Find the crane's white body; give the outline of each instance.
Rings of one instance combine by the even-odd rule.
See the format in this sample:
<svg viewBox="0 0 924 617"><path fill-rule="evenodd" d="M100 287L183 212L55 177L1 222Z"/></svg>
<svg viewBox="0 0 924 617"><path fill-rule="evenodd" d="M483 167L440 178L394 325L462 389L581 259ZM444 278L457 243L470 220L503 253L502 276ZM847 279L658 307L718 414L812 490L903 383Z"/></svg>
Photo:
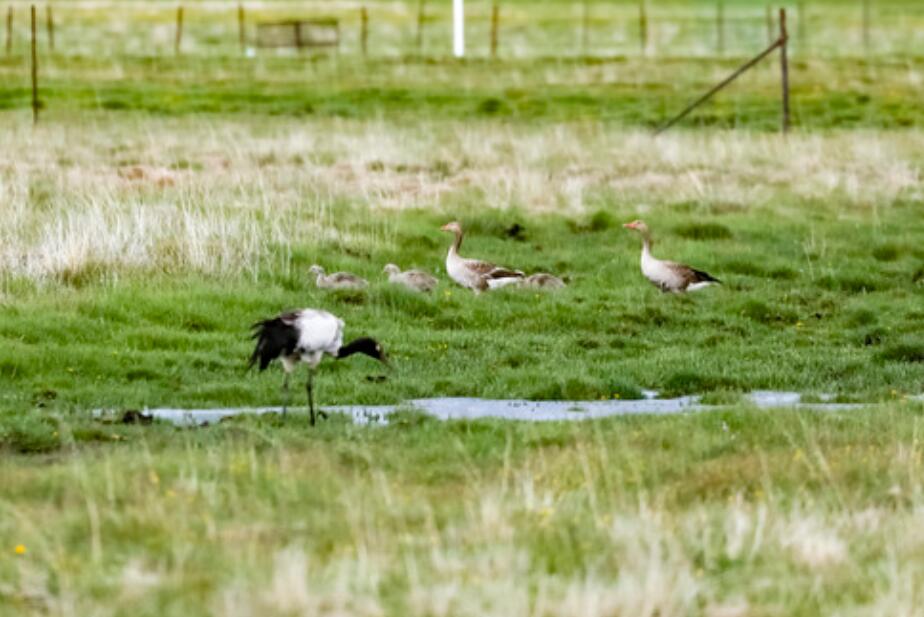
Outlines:
<svg viewBox="0 0 924 617"><path fill-rule="evenodd" d="M343 320L328 312L316 309L303 309L295 313L295 319L290 323L298 331L298 343L293 355L280 357L281 361L286 372L291 372L299 362L304 362L313 370L319 365L325 353L332 356L336 357L343 343L343 336L344 324Z"/></svg>

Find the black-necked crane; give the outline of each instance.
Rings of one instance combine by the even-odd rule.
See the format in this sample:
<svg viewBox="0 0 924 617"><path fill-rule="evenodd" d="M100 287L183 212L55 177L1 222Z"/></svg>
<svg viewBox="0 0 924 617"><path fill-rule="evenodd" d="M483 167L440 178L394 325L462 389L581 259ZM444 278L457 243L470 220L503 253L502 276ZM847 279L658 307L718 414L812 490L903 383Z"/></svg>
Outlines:
<svg viewBox="0 0 924 617"><path fill-rule="evenodd" d="M623 227L637 232L642 236L641 269L644 276L653 284L664 292L681 293L696 290L722 282L705 272L677 262L656 259L650 251L653 244L648 226L641 219L623 225Z"/></svg>
<svg viewBox="0 0 924 617"><path fill-rule="evenodd" d="M461 257L459 253L463 238L462 228L460 222L451 222L441 227L441 230L453 233L455 237L446 257L446 270L450 278L457 283L478 293L491 289L496 289L504 286L521 282L524 277L524 272L498 266L489 262Z"/></svg>
<svg viewBox="0 0 924 617"><path fill-rule="evenodd" d="M435 277L424 271L420 270L411 270L401 271L397 265L390 263L385 265L383 272L388 275L388 279L390 283L401 285L413 291L420 292L427 292L431 291L438 285L438 281Z"/></svg>
<svg viewBox="0 0 924 617"><path fill-rule="evenodd" d="M309 268L309 272L315 276L316 287L324 289L359 289L364 288L369 284L366 280L356 275L346 272L336 272L328 275L320 265L315 264Z"/></svg>
<svg viewBox="0 0 924 617"><path fill-rule="evenodd" d="M339 360L357 353L364 354L379 361L388 366L387 357L381 345L370 337L360 337L343 346L344 321L327 311L307 308L285 313L273 318L259 321L252 326L254 339L258 340L249 362L250 368L258 363L260 371L265 370L274 359L280 359L285 373L283 387L285 398L283 409L284 415L289 402L289 377L300 362L308 365L308 377L306 385L309 404L311 426L315 426L315 412L313 398L313 375L325 354ZM321 412L322 418L327 415Z"/></svg>

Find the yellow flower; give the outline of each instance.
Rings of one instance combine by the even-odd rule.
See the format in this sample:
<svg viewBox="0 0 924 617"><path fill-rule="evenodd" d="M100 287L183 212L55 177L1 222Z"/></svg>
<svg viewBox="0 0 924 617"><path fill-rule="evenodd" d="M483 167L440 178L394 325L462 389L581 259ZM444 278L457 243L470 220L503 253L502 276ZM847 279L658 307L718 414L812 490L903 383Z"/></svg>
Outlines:
<svg viewBox="0 0 924 617"><path fill-rule="evenodd" d="M20 555L24 555L27 551L26 547L22 544L18 544L14 549L15 554Z"/></svg>

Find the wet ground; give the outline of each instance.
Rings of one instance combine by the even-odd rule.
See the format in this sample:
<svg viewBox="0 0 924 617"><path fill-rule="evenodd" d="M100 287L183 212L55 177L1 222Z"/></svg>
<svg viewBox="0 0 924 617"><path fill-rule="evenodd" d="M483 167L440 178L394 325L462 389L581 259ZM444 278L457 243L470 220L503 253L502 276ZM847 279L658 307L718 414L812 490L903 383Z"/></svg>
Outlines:
<svg viewBox="0 0 924 617"><path fill-rule="evenodd" d="M398 410L415 410L442 420L477 419L489 418L522 421L577 421L625 415L668 415L703 411L719 407L701 403L698 396L687 396L670 399L657 398L657 393L646 391L646 398L640 400L562 401L492 400L472 398L435 398L411 400L398 405L373 405L325 406L323 411L350 416L357 423L387 423L388 416ZM175 408L154 408L132 413L137 417L165 421L180 426L200 426L218 422L228 417L245 414L281 413L281 407L254 408L179 409ZM744 397L743 404L765 409L772 408L801 408L822 411L848 410L864 407L871 404L840 403L830 402L831 396L804 402L800 394L791 392L754 391ZM290 413L305 414L306 410L298 407ZM101 416L114 412L98 411ZM924 400L924 395L918 395L915 400Z"/></svg>

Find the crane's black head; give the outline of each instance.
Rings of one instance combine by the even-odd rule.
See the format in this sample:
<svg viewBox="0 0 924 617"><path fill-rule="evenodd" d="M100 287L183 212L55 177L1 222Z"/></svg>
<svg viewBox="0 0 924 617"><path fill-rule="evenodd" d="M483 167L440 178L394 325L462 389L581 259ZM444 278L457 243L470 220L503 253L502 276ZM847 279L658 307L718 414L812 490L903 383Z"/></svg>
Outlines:
<svg viewBox="0 0 924 617"><path fill-rule="evenodd" d="M340 348L337 355L338 359L344 358L357 353L361 353L377 360L388 366L390 366L386 353L380 344L374 339L367 337L362 337L354 340Z"/></svg>

